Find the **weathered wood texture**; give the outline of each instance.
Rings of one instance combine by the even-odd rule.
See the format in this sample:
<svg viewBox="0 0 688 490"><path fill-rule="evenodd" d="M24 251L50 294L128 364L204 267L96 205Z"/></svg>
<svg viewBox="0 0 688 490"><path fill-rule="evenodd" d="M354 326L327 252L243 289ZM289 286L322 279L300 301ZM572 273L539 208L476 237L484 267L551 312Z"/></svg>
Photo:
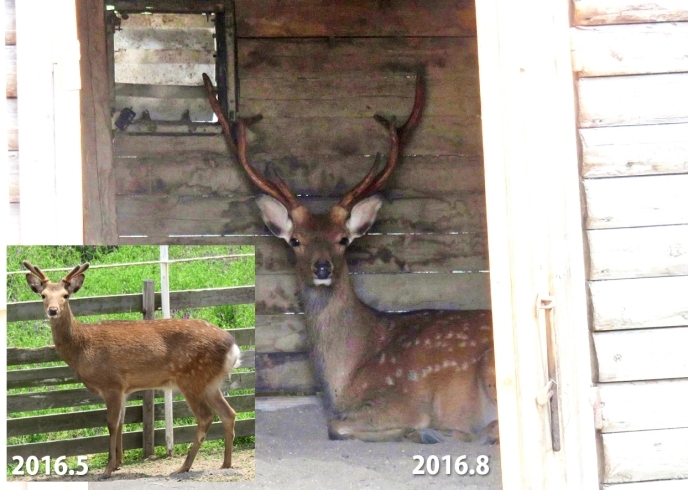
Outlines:
<svg viewBox="0 0 688 490"><path fill-rule="evenodd" d="M667 429L669 430L627 432L608 434L604 434L602 438L604 457L604 476L605 482L613 483L633 481L669 479L685 475L688 471L688 428Z"/></svg>
<svg viewBox="0 0 688 490"><path fill-rule="evenodd" d="M582 150L582 175L586 178L688 173L688 141L685 136L688 132L688 124L663 124L596 128L586 128L579 131Z"/></svg>
<svg viewBox="0 0 688 490"><path fill-rule="evenodd" d="M13 413L54 408L77 407L88 405L103 405L103 399L98 395L90 392L83 388L76 389L64 389L46 392L37 392L15 395L8 395L8 413ZM227 381L221 386L224 391L252 389L255 382L255 372L245 373L233 373L231 381ZM140 400L143 392L134 392L127 399L132 400ZM164 398L164 392L156 389L155 398Z"/></svg>
<svg viewBox="0 0 688 490"><path fill-rule="evenodd" d="M685 409L684 396L688 387L688 380L683 379L646 382L614 383L604 383L599 386L599 399L601 406L601 418L597 428L606 433L661 429L684 428L688 427L688 413Z"/></svg>
<svg viewBox="0 0 688 490"><path fill-rule="evenodd" d="M16 46L10 45L5 47L5 60L6 82L6 98L17 98L17 82L16 61L17 63L16 54Z"/></svg>
<svg viewBox="0 0 688 490"><path fill-rule="evenodd" d="M616 77L581 78L578 83L579 109L579 123L581 127L597 127L688 122L688 94L685 90L688 80L688 73L675 73L671 74L657 74L650 76L639 75Z"/></svg>
<svg viewBox="0 0 688 490"><path fill-rule="evenodd" d="M15 0L4 0L4 16L5 24L4 28L5 36L5 45L16 45L16 19Z"/></svg>
<svg viewBox="0 0 688 490"><path fill-rule="evenodd" d="M18 108L17 99L6 99L7 117L6 121L7 127L7 133L8 151L18 151Z"/></svg>
<svg viewBox="0 0 688 490"><path fill-rule="evenodd" d="M358 296L371 307L385 311L405 311L429 308L434 309L489 309L489 275L485 273L461 274L363 274L351 276ZM257 276L257 282L261 286L256 288L256 313L274 315L275 313L302 312L296 295L296 275Z"/></svg>
<svg viewBox="0 0 688 490"><path fill-rule="evenodd" d="M685 354L685 347L688 340L688 327L678 327L643 330L634 330L610 332L597 332L593 335L599 369L599 382L626 381L637 381L659 379L688 378L688 358Z"/></svg>
<svg viewBox="0 0 688 490"><path fill-rule="evenodd" d="M84 0L77 3L77 22L81 52L81 107L84 231L84 244L116 244L118 239L114 181L114 175L112 161L112 141L109 129L111 125L110 88L108 76L104 3L100 0Z"/></svg>
<svg viewBox="0 0 688 490"><path fill-rule="evenodd" d="M254 286L239 286L224 288L211 288L200 290L170 291L170 305L177 309L221 305L254 303ZM142 294L126 294L110 296L78 298L70 299L70 307L76 316L129 312L142 312ZM44 319L45 315L43 304L39 301L28 301L30 302L9 303L8 308L8 321L20 321L36 319ZM161 309L161 293L156 293L155 298L156 309Z"/></svg>
<svg viewBox="0 0 688 490"><path fill-rule="evenodd" d="M684 275L688 274L688 225L595 230L587 231L590 253L590 264L589 279L594 280Z"/></svg>
<svg viewBox="0 0 688 490"><path fill-rule="evenodd" d="M18 151L8 151L9 177L9 195L10 203L19 203L19 164ZM10 243L15 243L13 242L7 242Z"/></svg>
<svg viewBox="0 0 688 490"><path fill-rule="evenodd" d="M594 330L619 330L688 325L688 297L685 293L688 289L688 277L684 276L648 278L604 281L590 281L589 286L592 309L592 326Z"/></svg>
<svg viewBox="0 0 688 490"><path fill-rule="evenodd" d="M107 452L109 436L99 436L55 441L43 443L36 443L13 446L8 446L7 454L10 459L17 454L25 458L31 455L48 455L54 458L63 455L69 456L74 455L93 454L101 452ZM196 425L179 427L174 428L174 443L188 443L194 441L196 430ZM122 434L122 444L124 450L141 448L143 443L142 431L126 432ZM236 437L255 435L255 419L236 420L235 433ZM224 429L221 422L211 424L206 436L206 440L224 439ZM165 428L155 430L155 446L165 446Z"/></svg>
<svg viewBox="0 0 688 490"><path fill-rule="evenodd" d="M475 6L472 0L443 0L431 2L419 2L412 0L403 0L392 3L374 3L364 0L341 2L332 2L324 0L308 1L291 0L287 1L275 0L237 0L236 5L238 37L298 37L419 36L434 37L475 36Z"/></svg>
<svg viewBox="0 0 688 490"><path fill-rule="evenodd" d="M590 179L584 181L587 204L587 228L592 229L688 224L688 175L672 175L668 176L645 176L614 179Z"/></svg>
<svg viewBox="0 0 688 490"><path fill-rule="evenodd" d="M581 27L572 29L572 50L575 71L582 77L682 72L688 71L688 23L661 23L659 24L646 24L611 26Z"/></svg>
<svg viewBox="0 0 688 490"><path fill-rule="evenodd" d="M78 417L73 413L60 414L37 417L27 417L7 419L8 437L15 437L25 435L107 426L106 413L105 409L83 411ZM255 407L254 395L236 395L225 398L236 412L254 411ZM142 410L141 405L127 407L124 424L137 423L142 423ZM178 401L173 403L174 418L183 418L194 417L185 401ZM154 415L156 420L164 420L164 403L154 404Z"/></svg>
<svg viewBox="0 0 688 490"><path fill-rule="evenodd" d="M685 487L686 483L683 479L679 480L658 480L629 483L611 484L605 484L603 488L613 490L681 490Z"/></svg>
<svg viewBox="0 0 688 490"><path fill-rule="evenodd" d="M167 13L210 13L222 10L223 5L221 1L213 0L114 0L107 3L113 5L117 11L130 13L135 12L144 12L148 13L152 12Z"/></svg>
<svg viewBox="0 0 688 490"><path fill-rule="evenodd" d="M628 24L633 23L662 22L688 21L688 12L685 7L683 0L654 0L650 2L643 0L573 0L574 16L573 21L574 25Z"/></svg>

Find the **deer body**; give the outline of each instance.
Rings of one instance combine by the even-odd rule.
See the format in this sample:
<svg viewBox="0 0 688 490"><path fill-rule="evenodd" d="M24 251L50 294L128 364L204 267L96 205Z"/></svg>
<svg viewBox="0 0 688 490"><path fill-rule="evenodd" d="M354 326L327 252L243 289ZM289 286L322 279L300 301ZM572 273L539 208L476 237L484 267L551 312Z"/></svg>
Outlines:
<svg viewBox="0 0 688 490"><path fill-rule="evenodd" d="M66 277L57 283L51 283L39 269L27 262L23 263L28 268L27 281L34 292L42 296L45 310L50 322L53 339L58 354L68 365L88 390L103 397L107 408L107 420L110 439L108 466L101 478L107 478L122 462L122 428L127 394L138 390L159 388L180 390L198 421L196 438L183 465L177 472L188 472L213 420L213 410L220 416L225 432L225 455L222 467L231 467L232 442L234 437L235 412L224 399L220 387L223 382L240 363L240 351L231 334L203 320L177 319L139 321L106 321L90 324L82 324L75 319L69 306L69 297L81 287L88 264L77 267Z"/></svg>
<svg viewBox="0 0 688 490"><path fill-rule="evenodd" d="M370 172L325 214L310 213L281 179L269 180L247 163L245 127L240 120L236 125L236 138L216 98L210 79L203 75L210 103L219 120L230 147L254 184L266 193L256 200L263 220L272 233L288 243L295 254L299 296L306 318L308 336L317 377L325 392L326 407L330 410L329 434L332 439L355 438L370 441L395 440L409 436L427 443L437 439L430 429L448 432L465 440L480 436L486 441L497 440L495 375L490 311L423 311L401 314L393 314L377 311L364 304L356 295L349 278L344 252L350 243L367 232L374 222L383 200L375 194L395 168L402 148L419 122L425 98L422 76L418 75L413 108L406 123L397 129L394 119L375 118L389 131L390 148L387 164L379 173L375 172L379 157Z"/></svg>

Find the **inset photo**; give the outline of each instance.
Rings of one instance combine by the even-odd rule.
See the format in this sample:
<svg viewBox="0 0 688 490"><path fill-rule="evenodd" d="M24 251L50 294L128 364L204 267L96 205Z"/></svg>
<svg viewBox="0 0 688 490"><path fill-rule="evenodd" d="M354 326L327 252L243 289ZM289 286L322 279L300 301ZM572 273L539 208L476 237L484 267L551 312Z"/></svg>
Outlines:
<svg viewBox="0 0 688 490"><path fill-rule="evenodd" d="M115 480L170 481L253 481L255 472L255 308L255 254L253 246L15 246L7 247L7 481L76 481Z"/></svg>

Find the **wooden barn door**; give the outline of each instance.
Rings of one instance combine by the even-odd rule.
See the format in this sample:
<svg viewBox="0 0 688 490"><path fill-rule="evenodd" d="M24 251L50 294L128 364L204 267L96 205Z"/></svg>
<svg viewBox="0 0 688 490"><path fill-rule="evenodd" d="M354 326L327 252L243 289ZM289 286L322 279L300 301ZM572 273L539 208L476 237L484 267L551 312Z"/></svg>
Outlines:
<svg viewBox="0 0 688 490"><path fill-rule="evenodd" d="M574 93L569 36L569 4L568 0L514 2L510 0L477 0L478 39L492 300L498 384L498 394L503 484L505 489L598 489L597 462L593 411L589 399L592 381L590 337L588 332L583 237L576 138ZM553 400L547 400L547 381L555 381Z"/></svg>

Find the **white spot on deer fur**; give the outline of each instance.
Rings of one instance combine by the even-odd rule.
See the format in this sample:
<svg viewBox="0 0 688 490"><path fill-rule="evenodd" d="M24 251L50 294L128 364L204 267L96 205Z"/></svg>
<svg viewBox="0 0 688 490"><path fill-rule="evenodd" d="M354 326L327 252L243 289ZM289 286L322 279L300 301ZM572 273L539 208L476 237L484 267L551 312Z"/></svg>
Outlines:
<svg viewBox="0 0 688 490"><path fill-rule="evenodd" d="M461 365L462 370L467 370L469 365L469 363L467 362L463 362L462 367Z"/></svg>
<svg viewBox="0 0 688 490"><path fill-rule="evenodd" d="M490 326L486 325L483 325L479 327L479 330L486 331L490 330L491 329Z"/></svg>
<svg viewBox="0 0 688 490"><path fill-rule="evenodd" d="M395 374L397 378L401 377L403 373L403 370L401 369L397 369Z"/></svg>
<svg viewBox="0 0 688 490"><path fill-rule="evenodd" d="M405 343L404 343L403 347L405 348L409 348L412 344L412 342L407 342Z"/></svg>
<svg viewBox="0 0 688 490"><path fill-rule="evenodd" d="M477 343L475 340L471 340L470 342L470 346L474 347L475 345L476 347Z"/></svg>
<svg viewBox="0 0 688 490"><path fill-rule="evenodd" d="M482 338L481 341L482 343L486 343L490 342L490 339L488 338Z"/></svg>
<svg viewBox="0 0 688 490"><path fill-rule="evenodd" d="M380 365L384 364L385 360L386 353L382 353L380 357L379 365L380 363Z"/></svg>
<svg viewBox="0 0 688 490"><path fill-rule="evenodd" d="M441 334L437 334L435 337L435 340L439 340L441 338Z"/></svg>
<svg viewBox="0 0 688 490"><path fill-rule="evenodd" d="M417 371L409 371L407 378L412 381L418 381L418 374L415 372Z"/></svg>
<svg viewBox="0 0 688 490"><path fill-rule="evenodd" d="M431 343L430 339L427 339L426 337L424 344L427 346L431 345Z"/></svg>
<svg viewBox="0 0 688 490"><path fill-rule="evenodd" d="M364 382L362 385L362 389L367 389L369 385L368 386L368 382Z"/></svg>
<svg viewBox="0 0 688 490"><path fill-rule="evenodd" d="M415 345L419 345L420 341L419 339L416 339L414 343Z"/></svg>
<svg viewBox="0 0 688 490"><path fill-rule="evenodd" d="M458 344L460 348L461 346L462 348L466 346L466 343L467 342L463 341Z"/></svg>
<svg viewBox="0 0 688 490"><path fill-rule="evenodd" d="M391 364L396 364L396 360L395 356L392 356L391 359Z"/></svg>
<svg viewBox="0 0 688 490"><path fill-rule="evenodd" d="M386 383L391 386L392 385L394 385L394 381L390 376L386 377Z"/></svg>
<svg viewBox="0 0 688 490"><path fill-rule="evenodd" d="M446 336L446 339L451 339L453 336L453 332L449 332Z"/></svg>

